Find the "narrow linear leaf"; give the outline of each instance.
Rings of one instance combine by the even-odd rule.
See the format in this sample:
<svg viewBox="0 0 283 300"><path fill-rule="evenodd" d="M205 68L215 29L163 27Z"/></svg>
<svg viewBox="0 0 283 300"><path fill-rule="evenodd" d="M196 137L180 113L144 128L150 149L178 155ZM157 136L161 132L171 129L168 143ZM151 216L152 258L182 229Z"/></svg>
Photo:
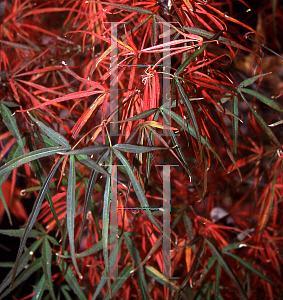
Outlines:
<svg viewBox="0 0 283 300"><path fill-rule="evenodd" d="M13 287L8 289L2 294L1 293L0 299L2 299L8 295L9 294L22 283L27 281L27 280L30 276L41 268L41 258L37 258L39 259L36 259L26 268L24 270L18 277L15 281Z"/></svg>
<svg viewBox="0 0 283 300"><path fill-rule="evenodd" d="M120 160L126 169L128 175L132 184L139 201L141 205L145 210L145 212L153 224L157 227L160 232L162 231L159 225L155 219L154 218L151 212L148 208L149 206L147 200L143 191L138 181L133 172L129 163L123 155L116 149L112 147L113 150L118 159Z"/></svg>
<svg viewBox="0 0 283 300"><path fill-rule="evenodd" d="M215 275L215 280L214 291L214 295L215 299L219 299L220 298L220 294L219 290L220 284L221 266L219 262L218 262L216 266Z"/></svg>
<svg viewBox="0 0 283 300"><path fill-rule="evenodd" d="M216 157L222 166L225 171L226 171L225 167L222 161L218 155L213 149L210 145L204 138L203 136L200 136L201 142L204 146L208 148ZM177 114L175 112L171 111L171 116L183 129L184 123L182 117L181 117ZM196 138L196 134L193 127L190 124L186 123L184 129L190 134L194 137ZM162 110L168 114L168 110L164 108Z"/></svg>
<svg viewBox="0 0 283 300"><path fill-rule="evenodd" d="M278 147L281 148L281 144L280 143L274 134L270 129L267 124L266 124L262 118L253 108L246 99L240 90L238 90L242 98L254 116L262 128Z"/></svg>
<svg viewBox="0 0 283 300"><path fill-rule="evenodd" d="M106 282L109 277L106 276L106 269L105 269L101 277L101 279L92 298L92 300L95 300L98 296ZM112 253L113 255L113 257L117 257L118 254L120 250L122 243L123 238L119 238L118 242L115 246L115 247ZM111 264L110 267L111 269Z"/></svg>
<svg viewBox="0 0 283 300"><path fill-rule="evenodd" d="M208 38L208 39L213 37L213 33L207 31L196 27L188 27L184 26L183 28L190 33L201 36L202 37ZM227 38L223 37L220 36L218 40L220 42L229 46L233 46L243 50L249 51L250 50L237 43Z"/></svg>
<svg viewBox="0 0 283 300"><path fill-rule="evenodd" d="M207 244L214 254L215 255L218 262L223 268L225 271L230 277L234 282L237 287L237 288L243 299L248 300L248 298L243 288L238 279L232 270L229 265L218 250L216 248L213 244L214 243L210 242L208 238L205 238L205 240Z"/></svg>
<svg viewBox="0 0 283 300"><path fill-rule="evenodd" d="M21 137L17 124L15 118L12 114L10 110L2 103L0 103L0 108L3 121L10 132L16 139L19 146L21 150L22 154L23 154L27 153L25 151L24 145L25 147L24 141Z"/></svg>
<svg viewBox="0 0 283 300"><path fill-rule="evenodd" d="M276 110L276 111L283 112L283 109L277 104L272 100L263 95L256 91L248 89L242 88L240 88L241 91L254 97L261 101L263 103Z"/></svg>
<svg viewBox="0 0 283 300"><path fill-rule="evenodd" d="M127 144L117 144L112 147L112 148L123 152L132 153L145 153L157 150L168 150L168 148L158 147L154 147L142 146Z"/></svg>
<svg viewBox="0 0 283 300"><path fill-rule="evenodd" d="M232 253L224 251L223 253L237 260L238 261L245 267L253 273L262 279L274 286L275 288L280 289L274 282L264 275L250 264L249 263L238 256L237 256Z"/></svg>
<svg viewBox="0 0 283 300"><path fill-rule="evenodd" d="M193 107L184 90L178 79L175 79L177 87L178 92L179 92L181 97L184 102L188 114L191 121L193 125L194 130L196 134L196 138L199 146L200 162L202 162L202 153L201 144L200 131L197 122L196 117L194 112Z"/></svg>
<svg viewBox="0 0 283 300"><path fill-rule="evenodd" d="M123 269L119 275L119 276L114 282L112 285L112 289L113 297L123 285L128 278L130 277L132 269L133 269L132 265L128 265ZM111 299L109 291L107 291L107 293L103 299L104 300L109 300Z"/></svg>
<svg viewBox="0 0 283 300"><path fill-rule="evenodd" d="M147 274L155 280L159 282L161 284L173 290L178 291L179 289L175 284L168 279L164 277L162 273L161 273L157 270L151 266L147 265L145 266L146 272Z"/></svg>
<svg viewBox="0 0 283 300"><path fill-rule="evenodd" d="M49 148L39 149L16 158L12 159L8 162L3 165L0 169L0 177L6 173L11 171L21 165L34 160L45 157L50 156L57 153L62 153L62 151L67 150L66 148L58 147L51 147Z"/></svg>
<svg viewBox="0 0 283 300"><path fill-rule="evenodd" d="M158 111L158 108L151 108L151 109L143 111L140 113L130 118L123 120L119 121L118 123L128 122L131 121L135 121L137 120L146 118L150 116Z"/></svg>
<svg viewBox="0 0 283 300"><path fill-rule="evenodd" d="M152 11L136 6L132 6L119 4L106 2L100 1L86 1L89 2L98 2L106 5L115 7L124 11L133 12L135 12L139 14L152 15Z"/></svg>
<svg viewBox="0 0 283 300"><path fill-rule="evenodd" d="M241 82L238 86L239 89L243 88L252 84L257 80L262 77L268 75L272 73L266 73L264 74L257 75L251 78L249 78Z"/></svg>
<svg viewBox="0 0 283 300"><path fill-rule="evenodd" d="M107 278L108 288L109 288L111 297L112 297L111 287L110 276L110 267L108 253L108 243L109 229L110 209L111 188L111 181L110 177L107 177L105 186L104 197L103 211L102 214L103 215L102 220L102 235L103 249L103 253L105 264L105 273ZM111 173L112 166L111 165L108 169L110 173ZM112 161L112 157L111 156L110 161Z"/></svg>
<svg viewBox="0 0 283 300"><path fill-rule="evenodd" d="M109 148L109 146L108 146L94 145L96 146L91 146L80 149L68 151L64 151L58 152L58 154L63 155L89 155L96 154L100 153Z"/></svg>
<svg viewBox="0 0 283 300"><path fill-rule="evenodd" d="M233 134L234 154L236 155L237 153L238 135L238 129L239 125L238 118L239 113L238 108L238 97L236 96L235 95L232 99L232 112L234 116L232 116L232 120Z"/></svg>
<svg viewBox="0 0 283 300"><path fill-rule="evenodd" d="M141 259L138 250L135 245L134 243L127 233L126 231L123 236L124 236L125 242L131 256L135 264L135 266L139 266L141 263ZM150 295L148 291L147 284L145 279L143 266L140 266L138 269L138 282L142 300L150 299Z"/></svg>
<svg viewBox="0 0 283 300"><path fill-rule="evenodd" d="M66 139L61 135L60 134L49 127L45 125L45 124L33 117L31 113L28 113L30 117L39 127L43 133L44 133L52 140L56 143L62 146L67 148L71 148L70 145Z"/></svg>
<svg viewBox="0 0 283 300"><path fill-rule="evenodd" d="M24 231L24 233L21 239L20 244L15 262L14 268L13 269L13 273L11 282L11 286L12 286L14 281L19 264L19 261L25 245L30 232L35 222L40 210L43 201L49 185L53 177L63 158L62 158L57 161L57 162L52 168L48 176L47 177L45 182L40 191L30 214L30 216L26 224Z"/></svg>
<svg viewBox="0 0 283 300"><path fill-rule="evenodd" d="M73 271L70 268L62 259L61 262L59 264L61 271L64 271L64 275L67 282L69 286L74 292L78 297L81 300L87 300L87 299L79 284L78 283ZM59 259L58 257L57 261Z"/></svg>
<svg viewBox="0 0 283 300"><path fill-rule="evenodd" d="M28 262L31 258L33 254L38 248L42 242L44 238L45 237L41 237L32 244L27 251L24 252L19 261L18 266L16 273L16 276L25 268ZM14 270L12 268L10 271L2 282L0 286L0 293L2 293L6 287L8 287L12 280ZM13 265L14 267L14 262Z"/></svg>
<svg viewBox="0 0 283 300"><path fill-rule="evenodd" d="M37 282L36 286L32 300L41 300L45 289L46 284L44 275L42 275L41 279Z"/></svg>
<svg viewBox="0 0 283 300"><path fill-rule="evenodd" d="M175 76L176 76L180 75L191 62L195 60L195 58L199 56L210 44L208 41L207 43L203 44L200 48L192 53L184 62L181 66L179 66L174 75ZM220 31L212 37L209 41L211 41L218 40L218 39L223 32L224 31Z"/></svg>
<svg viewBox="0 0 283 300"><path fill-rule="evenodd" d="M0 234L6 235L8 236L17 237L21 238L23 235L25 231L22 227L21 229L14 229L0 230ZM42 235L43 234L36 230L31 230L29 233L28 238L36 238Z"/></svg>
<svg viewBox="0 0 283 300"><path fill-rule="evenodd" d="M56 300L56 297L54 291L52 280L51 266L52 264L52 253L50 245L48 240L46 236L45 238L42 246L42 257L41 262L42 260L42 266L45 279L47 287L53 300Z"/></svg>
<svg viewBox="0 0 283 300"><path fill-rule="evenodd" d="M70 247L70 251L72 262L76 271L78 275L81 279L83 278L78 268L75 255L74 233L74 222L76 206L75 194L76 186L76 178L75 161L75 157L72 155L70 156L69 169L68 185L67 192L67 224L69 239Z"/></svg>

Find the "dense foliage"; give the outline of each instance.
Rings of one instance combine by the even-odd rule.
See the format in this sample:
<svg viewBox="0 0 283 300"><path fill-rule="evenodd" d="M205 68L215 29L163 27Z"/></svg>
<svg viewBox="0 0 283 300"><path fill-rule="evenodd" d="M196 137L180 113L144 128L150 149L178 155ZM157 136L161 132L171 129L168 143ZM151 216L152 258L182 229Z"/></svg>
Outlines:
<svg viewBox="0 0 283 300"><path fill-rule="evenodd" d="M111 0L107 1L47 0L0 0L0 112L2 119L0 135L0 224L1 272L0 299L81 299L282 299L282 197L283 193L282 152L283 137L280 129L282 125L282 57L273 51L282 51L280 38L283 10L280 3L272 1L264 7L250 3L252 9L243 1L187 0L157 1ZM170 193L170 238L164 234L164 200ZM268 34L257 26L263 17L269 22L268 32L275 38L265 46L261 35ZM171 263L163 244L166 238L170 245ZM164 276L166 258L172 277ZM170 177L165 180L165 168Z"/></svg>

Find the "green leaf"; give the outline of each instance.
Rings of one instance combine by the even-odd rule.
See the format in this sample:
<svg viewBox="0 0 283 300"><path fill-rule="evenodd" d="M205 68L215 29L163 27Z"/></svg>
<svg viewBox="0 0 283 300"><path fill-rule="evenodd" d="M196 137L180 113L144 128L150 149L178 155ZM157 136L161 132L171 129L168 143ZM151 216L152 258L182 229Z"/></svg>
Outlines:
<svg viewBox="0 0 283 300"><path fill-rule="evenodd" d="M193 125L194 130L196 134L196 138L199 146L200 162L202 162L202 153L201 142L200 131L197 122L196 117L194 112L193 107L184 90L178 79L175 79L177 87L177 89L184 103L188 114L191 121Z"/></svg>
<svg viewBox="0 0 283 300"><path fill-rule="evenodd" d="M52 140L56 143L62 146L67 148L71 148L70 145L66 139L61 135L60 134L49 127L47 126L43 123L35 118L29 113L30 118L37 124L43 133L44 133Z"/></svg>
<svg viewBox="0 0 283 300"><path fill-rule="evenodd" d="M218 262L216 266L215 274L215 278L214 293L214 297L215 299L219 299L220 297L219 288L220 290L220 280L221 270L221 266L219 262Z"/></svg>
<svg viewBox="0 0 283 300"><path fill-rule="evenodd" d="M56 300L56 298L53 287L52 278L51 268L52 262L52 253L50 245L47 237L45 237L42 247L42 266L45 279L47 287L53 300Z"/></svg>
<svg viewBox="0 0 283 300"><path fill-rule="evenodd" d="M160 231L161 232L162 231L159 225L155 219L154 218L150 210L148 209L149 207L147 200L143 191L137 179L134 174L128 161L118 150L112 147L113 150L118 159L120 160L126 169L128 175L132 184L139 201L141 205L145 210L145 212L151 221Z"/></svg>
<svg viewBox="0 0 283 300"><path fill-rule="evenodd" d="M256 91L248 89L242 88L239 89L239 90L256 98L262 102L263 103L276 110L276 111L283 112L283 109L277 104L272 100L263 95Z"/></svg>
<svg viewBox="0 0 283 300"><path fill-rule="evenodd" d="M104 4L108 6L112 6L122 10L125 11L131 12L135 12L139 14L148 15L152 15L152 11L136 6L132 6L119 4L106 2L100 1L88 1L86 2L91 2Z"/></svg>
<svg viewBox="0 0 283 300"><path fill-rule="evenodd" d="M185 121L185 126L184 128L184 123L182 118L178 115L175 112L171 111L171 117L183 128L190 134L194 137L196 138L196 134L194 128L186 122ZM211 151L216 157L222 166L225 171L226 171L225 167L217 153L216 153L210 145L204 138L203 136L200 136L201 143ZM170 112L165 108L162 110L168 114Z"/></svg>
<svg viewBox="0 0 283 300"><path fill-rule="evenodd" d="M267 74L263 74L255 76L251 78L249 78L241 82L238 86L239 90L240 89L244 87L248 86L254 83L255 81L264 76L271 74L272 73L265 73Z"/></svg>
<svg viewBox="0 0 283 300"><path fill-rule="evenodd" d="M143 119L150 116L158 111L158 108L151 108L151 109L143 111L140 113L130 118L123 120L119 121L118 123L128 122L131 121L135 121L141 119Z"/></svg>
<svg viewBox="0 0 283 300"><path fill-rule="evenodd" d="M40 210L43 201L49 185L53 177L63 158L57 161L57 162L52 168L45 182L40 191L32 209L32 211L24 229L24 233L21 239L20 244L15 262L15 264L13 270L13 274L11 282L12 286L16 275L17 269L19 265L19 261L28 237L31 230L35 222Z"/></svg>
<svg viewBox="0 0 283 300"><path fill-rule="evenodd" d="M1 293L0 299L2 299L12 292L17 287L24 282L27 282L27 280L30 276L41 268L41 258L37 258L39 259L35 259L27 268L26 266L23 272L22 272L14 282L13 287L8 289L2 294Z"/></svg>
<svg viewBox="0 0 283 300"><path fill-rule="evenodd" d="M161 284L173 290L178 291L179 289L175 284L168 279L163 276L160 272L151 266L147 265L145 266L146 272L147 274L155 280Z"/></svg>
<svg viewBox="0 0 283 300"><path fill-rule="evenodd" d="M95 300L98 296L101 290L105 284L107 279L106 272L106 267L101 277L101 281L100 281L92 298L92 300ZM122 238L119 238L118 242L115 246L115 247L112 253L113 255L113 257L117 257L118 254L120 250L122 243ZM110 270L112 266L112 264L111 263L110 266ZM112 295L112 292L111 293Z"/></svg>
<svg viewBox="0 0 283 300"><path fill-rule="evenodd" d="M104 200L103 209L102 216L103 214L102 221L102 233L103 249L103 253L105 264L105 271L107 279L108 287L110 291L111 297L112 295L111 291L110 272L110 268L108 254L108 241L109 229L110 209L111 188L111 181L110 177L107 177L106 182L104 194ZM112 174L112 167L111 165L108 169L111 174ZM110 158L110 161L112 161L112 158Z"/></svg>
<svg viewBox="0 0 283 300"><path fill-rule="evenodd" d="M1 234L14 237L22 237L25 231L22 227L21 229L12 229L0 230L0 234ZM42 235L43 234L36 230L31 230L28 235L28 238L36 238Z"/></svg>
<svg viewBox="0 0 283 300"><path fill-rule="evenodd" d="M67 264L61 259L61 261L59 264L59 266L62 272L65 271L64 274L66 280L69 286L74 292L78 297L81 300L87 300L87 299L78 283L76 278L73 272Z"/></svg>
<svg viewBox="0 0 283 300"><path fill-rule="evenodd" d="M112 148L123 152L132 153L144 153L151 152L157 150L167 150L167 148L159 147L154 147L142 146L127 144L117 144L112 147Z"/></svg>
<svg viewBox="0 0 283 300"><path fill-rule="evenodd" d="M27 251L25 251L19 260L18 267L16 271L16 276L26 267L28 262L33 254L37 249L42 242L44 238L45 237L41 237L32 244ZM7 286L11 283L14 271L13 268L7 275L0 285L0 293L2 293ZM0 298L1 300L1 295Z"/></svg>
<svg viewBox="0 0 283 300"><path fill-rule="evenodd" d="M39 149L21 156L19 157L14 158L8 162L3 165L0 169L0 177L6 173L9 172L15 168L19 167L21 165L31 161L36 160L40 158L50 156L57 153L58 153L68 149L60 147L59 147L51 147L49 148Z"/></svg>
<svg viewBox="0 0 283 300"><path fill-rule="evenodd" d="M181 74L189 64L195 60L210 44L208 41L207 43L205 43L197 50L192 53L184 62L181 66L179 66L174 75L175 77ZM224 31L220 31L212 37L209 41L211 41L218 40L218 39L223 32Z"/></svg>
<svg viewBox="0 0 283 300"><path fill-rule="evenodd" d="M241 91L239 90L238 90L242 98L248 107L249 109L257 120L260 125L262 128L273 141L279 148L281 148L281 144L280 143L274 134L267 125L262 118L253 108L245 98Z"/></svg>
<svg viewBox="0 0 283 300"><path fill-rule="evenodd" d="M237 152L238 136L238 132L239 122L238 117L239 113L238 108L238 98L237 96L233 96L232 101L232 112L234 116L232 116L232 119L233 135L234 153L236 156Z"/></svg>
<svg viewBox="0 0 283 300"><path fill-rule="evenodd" d="M196 27L191 27L183 26L183 30L184 29L190 33L193 34L203 37L208 38L208 39L213 37L213 33L210 32ZM219 42L229 46L233 46L243 50L248 50L248 49L237 43L227 38L223 37L220 36L218 40Z"/></svg>
<svg viewBox="0 0 283 300"><path fill-rule="evenodd" d="M63 155L91 155L100 153L109 148L109 146L94 145L96 146L91 146L80 149L68 151L62 151L58 152L58 154Z"/></svg>
<svg viewBox="0 0 283 300"><path fill-rule="evenodd" d="M225 271L230 277L234 282L237 287L237 288L241 295L242 299L248 300L248 298L245 292L242 287L242 286L237 277L232 270L229 265L218 250L208 238L205 238L205 240L207 244L210 248L214 254L218 262L223 268Z"/></svg>
<svg viewBox="0 0 283 300"><path fill-rule="evenodd" d="M78 268L75 255L74 234L74 222L76 206L75 196L76 184L76 176L75 163L75 159L73 155L70 156L69 171L68 185L67 192L67 225L69 238L71 258L74 266L77 273L81 279L83 278Z"/></svg>
<svg viewBox="0 0 283 300"><path fill-rule="evenodd" d="M135 266L139 266L141 263L141 259L137 248L136 247L134 243L129 236L127 232L124 232L124 237L127 248L135 264ZM150 299L150 294L149 294L145 278L143 266L140 266L137 271L138 273L138 282L142 300L149 299Z"/></svg>
<svg viewBox="0 0 283 300"><path fill-rule="evenodd" d="M19 146L21 150L22 154L23 154L27 153L25 151L24 145L25 147L24 141L21 137L15 118L12 114L11 112L3 103L0 103L0 108L3 121L10 132L16 139Z"/></svg>
<svg viewBox="0 0 283 300"><path fill-rule="evenodd" d="M46 284L44 275L42 275L41 279L37 282L36 286L32 300L41 300L45 289Z"/></svg>
<svg viewBox="0 0 283 300"><path fill-rule="evenodd" d="M128 265L122 270L118 278L117 277L112 285L112 289L113 297L123 285L128 278L130 277L132 269L133 269L132 265ZM107 293L103 299L104 300L109 300L113 298L109 296L111 295L110 294L108 290Z"/></svg>
<svg viewBox="0 0 283 300"><path fill-rule="evenodd" d="M250 264L249 263L238 256L235 255L229 252L225 251L223 253L235 259L240 262L243 266L262 279L274 286L275 288L280 289L274 282L260 272Z"/></svg>

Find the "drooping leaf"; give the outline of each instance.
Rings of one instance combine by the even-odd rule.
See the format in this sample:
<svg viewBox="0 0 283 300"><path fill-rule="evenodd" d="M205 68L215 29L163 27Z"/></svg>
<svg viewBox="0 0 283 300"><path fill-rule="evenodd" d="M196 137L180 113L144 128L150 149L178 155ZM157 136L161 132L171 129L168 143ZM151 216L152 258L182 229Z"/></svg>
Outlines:
<svg viewBox="0 0 283 300"><path fill-rule="evenodd" d="M71 269L61 258L61 260L59 264L61 271L64 271L64 276L69 286L78 297L81 300L87 300L86 296L85 296L83 291L81 287L78 283L73 271Z"/></svg>
<svg viewBox="0 0 283 300"><path fill-rule="evenodd" d="M75 163L75 159L73 155L70 156L69 165L69 175L68 179L67 198L67 223L69 239L70 247L70 252L73 264L78 275L81 279L83 278L78 268L75 255L74 233L74 222L76 207L75 193L76 189L76 176Z"/></svg>
<svg viewBox="0 0 283 300"><path fill-rule="evenodd" d="M27 266L28 262L31 258L33 254L38 248L42 242L44 238L45 237L41 237L32 244L27 251L26 250L20 258L18 263L18 267L16 271L16 276ZM14 271L13 269L10 271L2 282L0 286L0 297L2 297L2 294L1 294L5 289L5 288L9 286L12 280Z"/></svg>
<svg viewBox="0 0 283 300"><path fill-rule="evenodd" d="M45 279L47 287L53 300L56 300L56 297L54 291L52 280L51 265L52 267L52 251L48 240L46 236L45 238L42 246L42 257L41 262L42 260L42 266Z"/></svg>
<svg viewBox="0 0 283 300"><path fill-rule="evenodd" d="M205 43L199 48L200 49L194 51L181 65L182 66L179 66L174 75L175 77L181 74L189 64L195 60L195 58L199 56L210 44L209 42ZM212 37L209 41L211 41L218 40L218 39L221 35L224 32L220 31Z"/></svg>
<svg viewBox="0 0 283 300"><path fill-rule="evenodd" d="M208 238L205 238L206 243L214 254L218 262L229 276L234 282L237 287L238 290L241 295L242 299L248 300L248 298L242 286L237 277L234 273L231 268L222 255L219 251L214 245Z"/></svg>
<svg viewBox="0 0 283 300"><path fill-rule="evenodd" d="M274 286L275 288L280 289L274 282L264 275L250 264L246 261L240 257L232 253L227 251L223 251L223 253L233 258L241 263L241 265L242 265L256 275L267 282Z"/></svg>
<svg viewBox="0 0 283 300"><path fill-rule="evenodd" d="M123 236L124 236L125 242L128 250L135 264L135 266L139 266L141 264L141 260L138 249L136 247L134 243L126 231ZM138 273L138 282L142 300L150 299L150 297L145 279L143 266L140 266L137 271Z"/></svg>
<svg viewBox="0 0 283 300"><path fill-rule="evenodd" d="M24 229L24 233L21 239L20 244L15 262L14 268L13 269L13 273L11 282L11 286L12 286L16 275L20 260L21 255L23 251L26 241L39 213L41 206L48 188L49 184L51 181L53 177L63 158L62 158L57 161L57 162L52 168L48 176L47 177L45 182L40 191L30 214L30 216L28 220Z"/></svg>
<svg viewBox="0 0 283 300"><path fill-rule="evenodd" d="M239 92L242 98L248 107L251 112L254 116L258 122L259 124L262 128L278 147L281 148L281 144L280 143L274 134L270 129L267 124L266 124L262 118L253 108L246 99L240 90L239 91Z"/></svg>
<svg viewBox="0 0 283 300"><path fill-rule="evenodd" d="M122 163L126 169L126 171L130 179L136 194L141 205L144 210L145 208L145 212L153 224L161 231L161 229L159 225L155 219L154 218L150 210L149 211L149 206L147 200L143 191L138 181L133 172L129 163L125 157L121 154L121 152L116 149L112 147L114 153L117 157Z"/></svg>

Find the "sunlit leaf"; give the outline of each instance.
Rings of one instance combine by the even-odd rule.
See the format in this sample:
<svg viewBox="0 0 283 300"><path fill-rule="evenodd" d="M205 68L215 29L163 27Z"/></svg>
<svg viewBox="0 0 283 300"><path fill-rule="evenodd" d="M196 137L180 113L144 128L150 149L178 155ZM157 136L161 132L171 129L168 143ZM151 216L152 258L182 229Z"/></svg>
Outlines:
<svg viewBox="0 0 283 300"><path fill-rule="evenodd" d="M178 289L178 287L171 281L163 276L164 275L157 270L151 266L147 265L145 266L146 272L151 278L152 278L161 284L173 290L177 291Z"/></svg>

